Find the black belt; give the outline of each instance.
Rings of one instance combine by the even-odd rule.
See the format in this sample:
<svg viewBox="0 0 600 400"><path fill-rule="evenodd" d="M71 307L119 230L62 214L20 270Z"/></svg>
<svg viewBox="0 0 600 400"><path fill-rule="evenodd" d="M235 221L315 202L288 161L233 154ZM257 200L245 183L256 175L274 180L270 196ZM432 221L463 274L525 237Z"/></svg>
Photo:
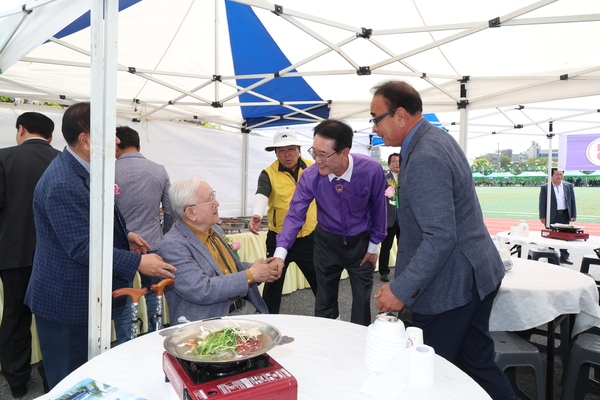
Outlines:
<svg viewBox="0 0 600 400"><path fill-rule="evenodd" d="M567 213L568 210L566 209L562 210L557 210L557 213L560 214Z"/></svg>
<svg viewBox="0 0 600 400"><path fill-rule="evenodd" d="M232 299L229 308L229 313L230 313L238 309L241 309L245 304L245 298L243 297L239 297L236 299Z"/></svg>

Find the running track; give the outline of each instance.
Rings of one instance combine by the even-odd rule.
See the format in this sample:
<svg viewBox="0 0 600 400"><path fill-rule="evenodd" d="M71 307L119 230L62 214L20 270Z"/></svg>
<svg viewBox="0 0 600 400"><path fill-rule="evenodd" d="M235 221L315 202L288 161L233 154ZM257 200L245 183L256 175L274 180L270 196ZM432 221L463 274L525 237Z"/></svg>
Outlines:
<svg viewBox="0 0 600 400"><path fill-rule="evenodd" d="M484 218L484 221L489 231L490 235L494 235L502 231L509 231L511 226L516 226L519 220L512 219L490 218ZM600 224L591 224L583 223L580 225L584 227L584 232L594 236L600 236ZM530 231L539 231L545 228L539 220L527 220L526 222L528 223ZM576 221L574 225L579 225Z"/></svg>

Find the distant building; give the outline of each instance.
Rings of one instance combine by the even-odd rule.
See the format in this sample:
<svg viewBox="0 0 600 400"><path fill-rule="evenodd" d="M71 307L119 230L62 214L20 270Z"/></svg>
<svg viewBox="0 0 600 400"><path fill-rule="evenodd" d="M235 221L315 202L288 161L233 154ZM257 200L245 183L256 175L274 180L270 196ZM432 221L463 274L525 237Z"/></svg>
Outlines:
<svg viewBox="0 0 600 400"><path fill-rule="evenodd" d="M548 149L542 149L537 141L532 141L531 145L526 152L529 158L535 159L541 157L548 157ZM558 159L558 149L553 149L552 152L552 159Z"/></svg>

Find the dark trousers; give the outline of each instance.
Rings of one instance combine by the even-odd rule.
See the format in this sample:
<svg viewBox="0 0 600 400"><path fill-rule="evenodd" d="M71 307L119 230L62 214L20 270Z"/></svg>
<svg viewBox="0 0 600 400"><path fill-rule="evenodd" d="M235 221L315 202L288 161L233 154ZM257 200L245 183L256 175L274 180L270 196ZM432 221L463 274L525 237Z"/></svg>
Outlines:
<svg viewBox="0 0 600 400"><path fill-rule="evenodd" d="M23 303L32 271L32 266L18 268L0 270L0 277L3 283L4 297L4 303L2 319L0 326L0 363L3 374L11 387L16 387L25 384L29 378L31 370L31 344L32 340L30 328L32 319L32 314L28 306Z"/></svg>
<svg viewBox="0 0 600 400"><path fill-rule="evenodd" d="M472 378L495 400L505 400L516 399L516 396L504 372L499 369L494 360L494 343L489 333L489 319L493 303L500 286L480 301L475 280L473 276L473 299L464 306L436 315L426 315L413 312L413 325L423 329L424 343L434 348L436 353L456 365Z"/></svg>
<svg viewBox="0 0 600 400"><path fill-rule="evenodd" d="M552 224L556 223L569 224L571 223L571 220L569 214L567 210L564 211L564 212L560 214L557 212L551 222ZM567 249L559 249L560 251L560 258L565 259L569 259L570 254L569 253Z"/></svg>
<svg viewBox="0 0 600 400"><path fill-rule="evenodd" d="M36 316L36 321L41 351L43 358L46 375L50 390L64 378L88 360L88 326L72 326L64 325L49 321Z"/></svg>
<svg viewBox="0 0 600 400"><path fill-rule="evenodd" d="M308 282L315 296L317 292L317 280L313 261L314 241L314 232L307 236L302 238L297 238L287 254L281 278L273 282L264 284L262 296L266 304L270 314L279 314L282 293L285 277L289 263L294 262L296 263ZM267 257L271 257L274 253L276 248L276 232L270 230L267 234L266 243Z"/></svg>
<svg viewBox="0 0 600 400"><path fill-rule="evenodd" d="M394 239L398 239L400 231L398 222L396 221L392 226L387 228L387 235L381 244L379 255L379 268L378 268L380 275L389 275L390 271L389 265L390 251L393 244Z"/></svg>
<svg viewBox="0 0 600 400"><path fill-rule="evenodd" d="M359 265L367 251L370 236L368 231L352 237L346 237L346 245L342 236L326 232L317 225L315 232L314 263L318 284L315 305L315 316L334 319L339 317L338 295L339 291L339 282L341 274L344 269L348 271L352 292L351 322L368 326L371 322L370 303L373 284L373 267L370 261L361 266Z"/></svg>

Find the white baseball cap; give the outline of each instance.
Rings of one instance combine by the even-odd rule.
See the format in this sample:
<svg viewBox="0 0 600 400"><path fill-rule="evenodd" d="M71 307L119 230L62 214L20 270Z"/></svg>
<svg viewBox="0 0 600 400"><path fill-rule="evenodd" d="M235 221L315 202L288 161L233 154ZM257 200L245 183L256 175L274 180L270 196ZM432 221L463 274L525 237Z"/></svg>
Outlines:
<svg viewBox="0 0 600 400"><path fill-rule="evenodd" d="M280 147L293 146L302 146L303 144L298 139L296 133L292 130L286 127L286 129L278 131L275 135L273 139L273 146L264 147L266 151L272 151L276 148Z"/></svg>

